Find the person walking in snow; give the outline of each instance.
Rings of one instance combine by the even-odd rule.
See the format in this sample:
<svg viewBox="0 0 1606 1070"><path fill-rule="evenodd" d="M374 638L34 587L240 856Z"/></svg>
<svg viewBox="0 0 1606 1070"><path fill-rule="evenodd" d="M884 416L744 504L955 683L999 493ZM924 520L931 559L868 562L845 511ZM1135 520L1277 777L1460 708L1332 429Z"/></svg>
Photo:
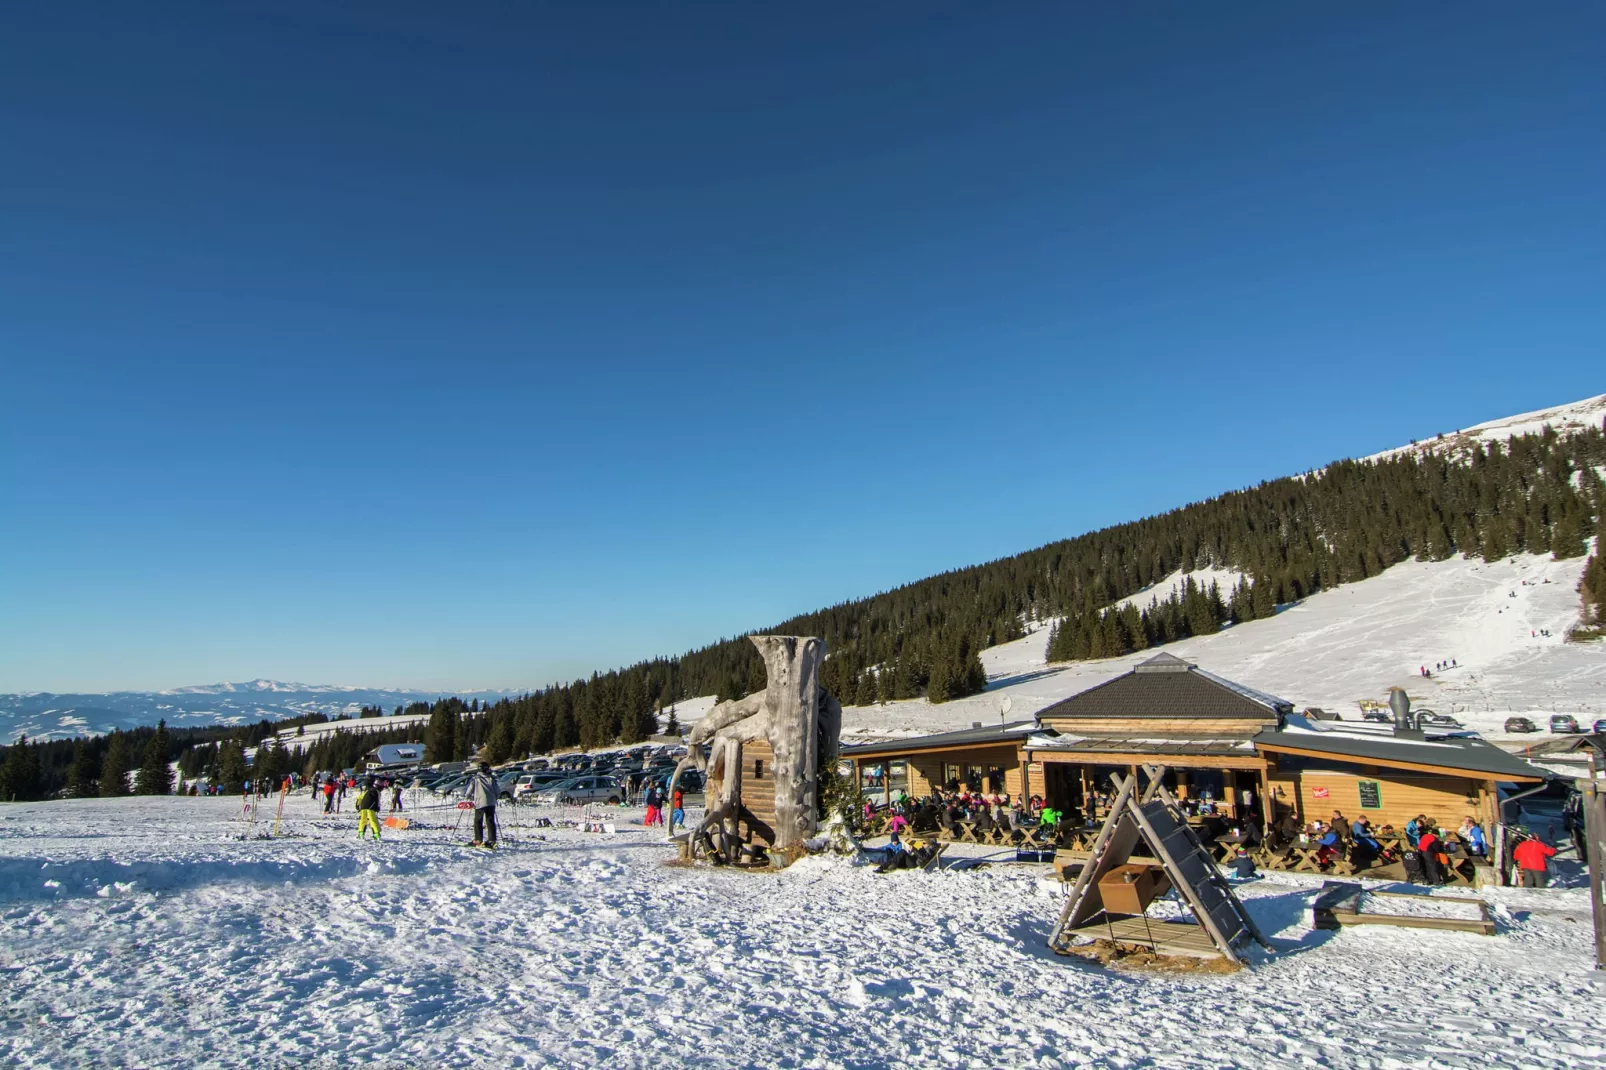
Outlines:
<svg viewBox="0 0 1606 1070"><path fill-rule="evenodd" d="M323 784L324 804L324 814L332 814L335 812L335 786L332 779L326 779Z"/></svg>
<svg viewBox="0 0 1606 1070"><path fill-rule="evenodd" d="M1512 856L1520 871L1521 886L1525 888L1547 888L1549 879L1548 860L1557 853L1555 848L1549 846L1536 837L1531 837L1520 842L1513 851Z"/></svg>
<svg viewBox="0 0 1606 1070"><path fill-rule="evenodd" d="M673 794L671 816L669 830L672 835L677 826L685 825L684 802L684 794L681 788L677 785Z"/></svg>
<svg viewBox="0 0 1606 1070"><path fill-rule="evenodd" d="M491 773L488 761L480 761L476 770L465 785L465 789L474 807L474 838L472 846L494 848L497 841L497 827L495 811L498 797L498 782Z"/></svg>
<svg viewBox="0 0 1606 1070"><path fill-rule="evenodd" d="M380 824L377 817L380 800L380 793L371 778L365 782L355 801L359 819L359 839L363 838L370 828L377 843L381 839Z"/></svg>
<svg viewBox="0 0 1606 1070"><path fill-rule="evenodd" d="M399 779L392 786L391 813L403 812L403 786Z"/></svg>

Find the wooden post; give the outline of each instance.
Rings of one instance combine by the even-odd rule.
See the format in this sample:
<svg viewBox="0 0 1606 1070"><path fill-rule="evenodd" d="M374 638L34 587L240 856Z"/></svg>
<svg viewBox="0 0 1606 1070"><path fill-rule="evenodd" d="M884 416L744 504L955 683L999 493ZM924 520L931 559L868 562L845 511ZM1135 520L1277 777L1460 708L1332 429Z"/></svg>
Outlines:
<svg viewBox="0 0 1606 1070"><path fill-rule="evenodd" d="M1263 762L1259 773L1263 823L1263 841L1271 836L1275 821L1275 803L1271 795L1267 764Z"/></svg>
<svg viewBox="0 0 1606 1070"><path fill-rule="evenodd" d="M1093 801L1087 764L1078 764L1079 779L1081 790L1081 805L1087 820L1091 821L1097 819L1096 808Z"/></svg>
<svg viewBox="0 0 1606 1070"><path fill-rule="evenodd" d="M1596 970L1606 969L1606 897L1606 873L1602 873L1606 866L1606 794L1600 781L1592 779L1577 781L1577 786L1583 794L1584 835L1590 882L1590 895L1596 947Z"/></svg>

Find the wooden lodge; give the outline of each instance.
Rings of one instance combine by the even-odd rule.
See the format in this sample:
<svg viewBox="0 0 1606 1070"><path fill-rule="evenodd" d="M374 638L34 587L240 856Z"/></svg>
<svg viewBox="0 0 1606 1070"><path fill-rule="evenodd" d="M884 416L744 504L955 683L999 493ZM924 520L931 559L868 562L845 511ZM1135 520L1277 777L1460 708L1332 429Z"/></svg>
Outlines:
<svg viewBox="0 0 1606 1070"><path fill-rule="evenodd" d="M1469 815L1496 841L1501 823L1500 792L1543 782L1546 772L1468 733L1356 721L1318 720L1295 714L1290 702L1214 675L1170 654L1160 653L1120 676L1053 704L1025 722L844 747L841 752L872 799L885 804L899 788L917 799L939 789L1007 793L1013 800L1038 795L1069 818L1068 826L1085 829L1105 816L1112 797L1112 773L1147 784L1146 767L1163 769L1164 785L1189 812L1205 808L1223 827L1240 825L1268 844L1261 856L1270 864L1296 860L1270 848L1277 828L1331 820L1336 809L1350 822L1364 814L1376 829L1402 829L1411 818L1423 813L1451 832Z"/></svg>
<svg viewBox="0 0 1606 1070"><path fill-rule="evenodd" d="M869 796L883 803L889 802L896 787L915 797L927 796L935 789L956 790L963 787L975 792L1006 792L1013 798L1029 795L1022 745L1025 736L1039 729L1035 721L1019 722L841 748L841 758L853 764L855 782L863 786Z"/></svg>
<svg viewBox="0 0 1606 1070"><path fill-rule="evenodd" d="M1102 817L1111 795L1111 773L1139 777L1144 765L1165 765L1165 784L1179 801L1209 802L1218 816L1240 822L1269 821L1265 758L1257 754L1252 740L1263 730L1274 727L1294 708L1286 701L1217 677L1173 655L1161 652L1122 675L1042 709L1035 718L1043 731L1024 740L1023 748L1029 779L1038 784L1046 802L1063 812L1095 820Z"/></svg>

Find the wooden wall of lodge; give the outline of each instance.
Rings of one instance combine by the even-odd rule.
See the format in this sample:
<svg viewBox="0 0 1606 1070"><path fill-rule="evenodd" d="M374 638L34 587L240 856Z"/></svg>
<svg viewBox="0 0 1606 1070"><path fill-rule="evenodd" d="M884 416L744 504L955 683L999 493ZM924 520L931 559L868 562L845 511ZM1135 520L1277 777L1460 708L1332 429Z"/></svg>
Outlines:
<svg viewBox="0 0 1606 1070"><path fill-rule="evenodd" d="M1100 736L1132 738L1169 738L1193 740L1223 739L1248 740L1263 729L1276 726L1276 720L1180 718L1176 719L1138 718L1117 719L1113 718L1047 718L1042 723L1063 734L1074 736L1084 736L1090 733Z"/></svg>
<svg viewBox="0 0 1606 1070"><path fill-rule="evenodd" d="M1303 823L1330 819L1335 808L1351 821L1363 814L1376 826L1391 825L1402 832L1407 822L1421 813L1436 820L1447 831L1458 827L1465 816L1472 816L1488 831L1498 819L1490 783L1472 778L1421 774L1383 768L1364 767L1353 772L1334 770L1281 771L1274 767L1268 773L1268 781L1278 805L1295 807ZM1358 782L1369 779L1379 783L1381 809L1362 809ZM1326 789L1326 797L1316 797L1316 789Z"/></svg>

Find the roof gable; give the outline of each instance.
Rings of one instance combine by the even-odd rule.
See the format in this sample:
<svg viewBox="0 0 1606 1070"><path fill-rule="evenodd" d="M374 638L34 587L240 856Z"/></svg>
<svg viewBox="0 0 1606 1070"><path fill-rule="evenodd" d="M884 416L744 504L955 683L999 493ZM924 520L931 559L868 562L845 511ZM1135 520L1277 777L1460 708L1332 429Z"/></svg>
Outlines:
<svg viewBox="0 0 1606 1070"><path fill-rule="evenodd" d="M1274 723L1279 714L1293 711L1290 702L1211 674L1176 656L1162 652L1122 675L1056 703L1038 712L1037 719L1116 720L1145 719L1172 720L1208 719L1251 720Z"/></svg>

